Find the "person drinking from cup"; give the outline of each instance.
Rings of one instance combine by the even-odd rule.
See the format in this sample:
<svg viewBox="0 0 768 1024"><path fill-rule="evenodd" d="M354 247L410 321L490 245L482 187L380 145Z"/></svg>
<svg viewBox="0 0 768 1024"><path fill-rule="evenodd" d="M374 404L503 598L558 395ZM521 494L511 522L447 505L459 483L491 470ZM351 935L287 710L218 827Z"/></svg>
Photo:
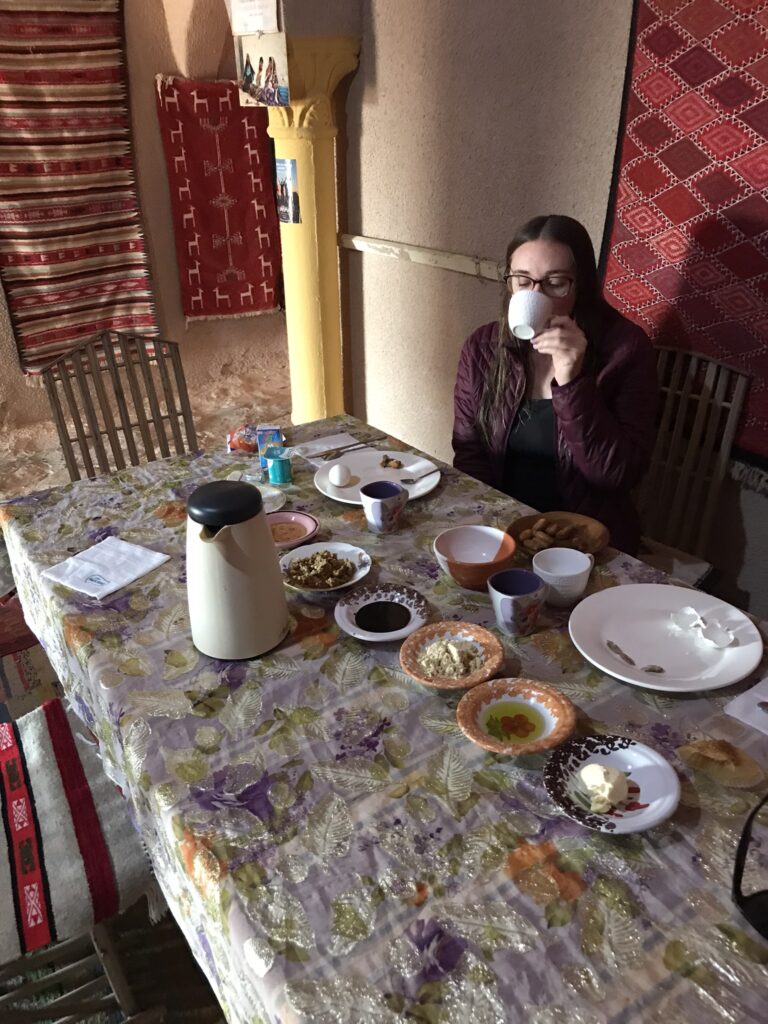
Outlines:
<svg viewBox="0 0 768 1024"><path fill-rule="evenodd" d="M506 258L506 289L499 322L485 324L468 337L461 352L454 393L453 449L455 467L541 511L566 510L592 516L609 528L612 544L630 553L636 553L640 537L639 517L630 493L646 471L654 444L658 389L654 349L644 332L608 305L600 289L592 243L586 229L570 216L537 216L522 226L508 246Z"/></svg>

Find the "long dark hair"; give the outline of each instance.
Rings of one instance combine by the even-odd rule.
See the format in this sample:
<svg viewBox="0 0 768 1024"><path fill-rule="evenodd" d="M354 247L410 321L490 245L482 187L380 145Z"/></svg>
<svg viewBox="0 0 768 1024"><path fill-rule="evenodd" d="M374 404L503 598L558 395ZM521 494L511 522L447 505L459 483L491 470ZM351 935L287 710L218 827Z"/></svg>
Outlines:
<svg viewBox="0 0 768 1024"><path fill-rule="evenodd" d="M586 336L588 343L584 365L586 372L595 372L601 361L597 343L613 310L604 299L597 272L594 250L589 234L580 222L565 215L544 215L533 218L521 226L506 249L505 273L516 249L527 242L537 240L553 241L567 246L573 254L575 269L575 302L572 317ZM497 345L483 389L478 414L478 426L487 443L491 443L493 428L508 387L515 387L514 403L517 408L524 399L532 367L531 342L518 340L509 330L507 315L511 295L505 287L497 334ZM512 374L514 364L522 365L524 373Z"/></svg>

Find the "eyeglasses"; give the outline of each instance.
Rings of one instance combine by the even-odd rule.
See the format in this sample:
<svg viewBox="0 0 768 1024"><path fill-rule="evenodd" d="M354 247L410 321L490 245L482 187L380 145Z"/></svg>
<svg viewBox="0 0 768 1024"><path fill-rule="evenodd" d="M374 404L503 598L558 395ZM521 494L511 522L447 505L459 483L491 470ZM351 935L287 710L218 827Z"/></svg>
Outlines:
<svg viewBox="0 0 768 1024"><path fill-rule="evenodd" d="M743 894L741 887L745 864L752 835L753 822L761 808L768 802L767 793L752 810L746 820L737 848L732 887L732 899L752 926L764 937L768 939L768 888L748 895Z"/></svg>
<svg viewBox="0 0 768 1024"><path fill-rule="evenodd" d="M558 274L554 275L549 275L541 279L536 279L526 274L514 272L509 272L503 276L508 289L511 293L526 290L532 290L537 284L541 286L542 292L552 298L563 298L569 295L575 280L570 276Z"/></svg>

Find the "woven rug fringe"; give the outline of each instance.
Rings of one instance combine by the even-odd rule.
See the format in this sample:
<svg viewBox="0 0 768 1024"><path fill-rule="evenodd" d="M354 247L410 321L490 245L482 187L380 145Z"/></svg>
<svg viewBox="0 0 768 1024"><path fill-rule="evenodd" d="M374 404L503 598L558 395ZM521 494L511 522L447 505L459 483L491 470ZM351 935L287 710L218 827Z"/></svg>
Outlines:
<svg viewBox="0 0 768 1024"><path fill-rule="evenodd" d="M761 495L768 495L768 471L741 461L733 460L730 466L730 477L745 489Z"/></svg>
<svg viewBox="0 0 768 1024"><path fill-rule="evenodd" d="M224 320L238 319L250 317L274 314L282 312L279 308L264 310L255 310L240 314L228 314L221 316L210 315L208 316L196 316L192 317L188 316L184 319L187 326L201 321Z"/></svg>

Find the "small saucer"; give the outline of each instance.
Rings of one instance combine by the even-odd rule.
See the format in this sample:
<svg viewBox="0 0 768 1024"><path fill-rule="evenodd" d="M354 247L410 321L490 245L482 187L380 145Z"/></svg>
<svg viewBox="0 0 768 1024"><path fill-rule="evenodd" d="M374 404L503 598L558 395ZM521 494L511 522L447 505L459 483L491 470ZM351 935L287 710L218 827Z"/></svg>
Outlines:
<svg viewBox="0 0 768 1024"><path fill-rule="evenodd" d="M370 555L362 549L346 543L329 541L299 546L281 556L279 560L285 584L288 588L303 594L316 596L335 595L338 591L348 589L361 581L370 571L372 563ZM292 562L323 551L330 552L341 558L350 560L355 568L354 576L335 587L315 588L291 583L288 578L288 571Z"/></svg>
<svg viewBox="0 0 768 1024"><path fill-rule="evenodd" d="M312 540L319 528L319 521L313 516L305 512L284 510L267 513L266 517L277 551L286 551ZM286 538L282 540L278 539L281 535Z"/></svg>
<svg viewBox="0 0 768 1024"><path fill-rule="evenodd" d="M570 740L551 755L544 769L544 784L548 794L566 815L588 828L606 833L623 834L644 831L662 822L674 813L680 800L680 784L677 774L665 758L651 748L626 737L614 735L591 735ZM593 762L612 767L626 774L629 787L629 798L605 814L591 811L589 798L578 779L578 772L583 765Z"/></svg>
<svg viewBox="0 0 768 1024"><path fill-rule="evenodd" d="M563 743L573 732L576 722L575 708L569 699L555 689L542 683L526 679L496 679L484 683L470 690L459 702L456 713L458 724L467 737L485 749L501 755L518 756L536 753Z"/></svg>
<svg viewBox="0 0 768 1024"><path fill-rule="evenodd" d="M357 639L372 642L382 642L402 640L424 625L430 616L429 604L418 591L406 586L394 584L362 585L342 598L336 605L334 614L337 623L344 632ZM396 627L376 629L371 628L375 623L385 627L387 618L402 619L404 623Z"/></svg>
<svg viewBox="0 0 768 1024"><path fill-rule="evenodd" d="M504 657L503 647L499 640L485 628L473 623L458 621L444 621L425 626L411 634L401 647L400 662L403 670L422 685L438 689L468 689L490 678L500 670ZM441 639L470 643L483 655L483 663L474 673L457 678L451 677L429 676L419 664L419 657L423 649L433 642Z"/></svg>

